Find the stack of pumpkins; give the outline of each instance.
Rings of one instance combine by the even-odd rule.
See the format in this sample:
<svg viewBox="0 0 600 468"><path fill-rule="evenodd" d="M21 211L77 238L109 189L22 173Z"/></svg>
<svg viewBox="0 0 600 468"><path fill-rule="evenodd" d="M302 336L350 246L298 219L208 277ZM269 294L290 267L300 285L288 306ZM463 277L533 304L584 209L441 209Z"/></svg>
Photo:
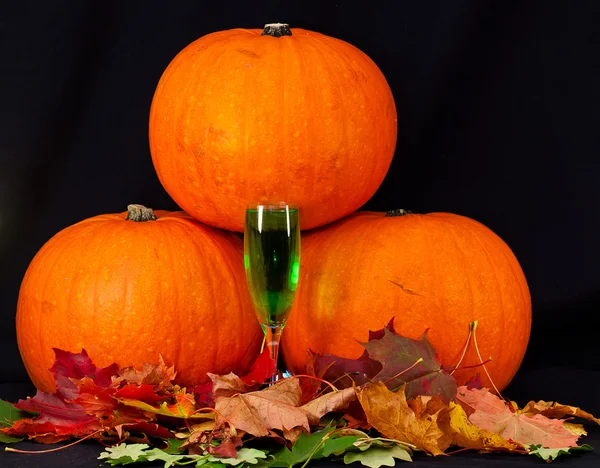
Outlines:
<svg viewBox="0 0 600 468"><path fill-rule="evenodd" d="M149 132L152 160L162 186L185 212L156 212L139 205L130 205L126 213L98 215L62 230L46 243L31 262L21 286L17 314L17 336L22 359L35 386L53 392L53 347L78 353L83 347L100 367L115 362L123 366L157 363L160 355L178 370L177 382L187 386L207 381L207 373L245 372L259 353L262 332L252 310L243 269L242 234L246 202L279 199L299 204L303 231L300 281L293 310L282 339L282 356L291 371L303 373L310 351L359 358L370 330L382 329L393 316L398 333L417 339L426 331L444 366L456 365L467 339L470 322L478 320L478 345L498 389L506 387L518 369L527 347L531 324L531 302L526 279L512 251L497 235L476 221L450 213L413 214L400 210L387 213L357 211L378 189L388 170L395 150L397 133L396 109L392 93L381 71L369 57L349 43L314 32L274 23L263 30L228 30L206 35L187 46L169 63L156 89L150 113ZM481 362L471 345L462 364L471 367ZM456 372L459 383L471 379L480 367Z"/></svg>

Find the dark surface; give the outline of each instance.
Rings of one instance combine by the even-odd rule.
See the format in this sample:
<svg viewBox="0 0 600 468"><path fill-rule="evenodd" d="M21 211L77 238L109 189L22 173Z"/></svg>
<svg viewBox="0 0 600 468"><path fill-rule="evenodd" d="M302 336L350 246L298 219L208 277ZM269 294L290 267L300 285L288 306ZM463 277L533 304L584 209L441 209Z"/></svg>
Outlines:
<svg viewBox="0 0 600 468"><path fill-rule="evenodd" d="M4 328L0 348L0 398L25 397L29 392L13 383L29 380L17 350L14 317L20 282L31 259L44 242L64 227L97 214L124 211L128 203L141 203L156 209L178 209L157 180L148 149L148 111L157 82L171 59L188 44L206 33L236 27L260 27L275 20L338 37L360 48L376 62L388 80L397 104L399 132L396 155L384 183L364 208L381 211L402 208L418 212L448 211L472 217L494 230L513 249L527 277L533 301L533 328L527 355L507 394L522 403L530 399L557 400L599 414L600 286L597 270L600 263L600 191L597 186L600 166L600 1L369 1L266 1L262 2L136 1L75 2L60 0L52 2L3 2L0 20L0 316ZM97 466L98 446L86 443L63 452L42 456L0 455L0 466ZM459 454L448 459L417 458L421 466L516 466L543 462L515 457ZM600 466L596 452L555 462L563 466ZM589 443L599 440L594 427Z"/></svg>

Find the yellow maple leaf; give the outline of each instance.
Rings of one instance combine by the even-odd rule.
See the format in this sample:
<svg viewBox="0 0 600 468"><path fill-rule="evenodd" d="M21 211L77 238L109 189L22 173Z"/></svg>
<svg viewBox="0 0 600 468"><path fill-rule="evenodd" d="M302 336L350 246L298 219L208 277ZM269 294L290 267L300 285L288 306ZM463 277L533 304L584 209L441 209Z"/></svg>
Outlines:
<svg viewBox="0 0 600 468"><path fill-rule="evenodd" d="M483 451L513 450L518 446L509 442L500 435L478 427L469 422L468 417L464 409L458 403L450 402L448 410L438 421L439 426L447 433L452 433L453 436L451 445Z"/></svg>
<svg viewBox="0 0 600 468"><path fill-rule="evenodd" d="M417 416L407 402L403 387L396 392L391 392L382 382L368 384L357 392L358 399L367 417L367 421L385 437L410 443L418 449L433 455L443 455L450 441L448 437L438 425L437 420L439 415L443 408L430 415L426 409L421 412L421 419Z"/></svg>

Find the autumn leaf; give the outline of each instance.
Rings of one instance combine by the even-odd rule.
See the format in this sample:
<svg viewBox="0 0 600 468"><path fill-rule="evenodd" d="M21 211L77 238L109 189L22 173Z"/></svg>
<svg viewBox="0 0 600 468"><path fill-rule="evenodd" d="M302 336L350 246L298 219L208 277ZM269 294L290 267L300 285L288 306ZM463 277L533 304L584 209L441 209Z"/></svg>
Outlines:
<svg viewBox="0 0 600 468"><path fill-rule="evenodd" d="M301 406L302 409L306 411L310 424L316 425L320 422L321 417L330 412L336 412L346 409L351 402L356 400L356 394L354 388L348 388L341 390L327 393Z"/></svg>
<svg viewBox="0 0 600 468"><path fill-rule="evenodd" d="M103 387L99 386L89 377L85 377L76 382L77 392L71 402L80 405L84 410L86 414L100 418L107 418L111 416L115 410L119 407L119 403L115 400L114 396L117 389L113 387Z"/></svg>
<svg viewBox="0 0 600 468"><path fill-rule="evenodd" d="M257 387L246 384L242 379L232 372L225 375L220 375L209 373L207 374L212 382L212 390L213 398L215 402L224 398L228 398L241 393L246 393L251 391Z"/></svg>
<svg viewBox="0 0 600 468"><path fill-rule="evenodd" d="M125 399L142 401L152 405L169 398L170 393L158 390L157 388L149 384L142 384L129 383L118 387L112 386L115 390L112 396L118 399L120 398Z"/></svg>
<svg viewBox="0 0 600 468"><path fill-rule="evenodd" d="M369 422L376 429L385 437L402 441L412 444L417 448L433 455L442 455L447 447L446 443L440 446L440 441L445 435L436 422L440 412L433 414L425 414L420 420L408 405L403 387L396 392L392 392L382 382L368 384L357 392L358 399L362 406Z"/></svg>
<svg viewBox="0 0 600 468"><path fill-rule="evenodd" d="M193 392L195 396L196 404L200 407L214 407L213 382L208 382L203 384L199 384L193 387Z"/></svg>
<svg viewBox="0 0 600 468"><path fill-rule="evenodd" d="M105 368L97 368L88 355L85 349L82 349L80 353L73 353L56 348L52 348L55 354L55 360L50 370L54 377L57 385L57 391L61 391L66 400L71 396L65 391L68 389L73 390L77 389L76 385L68 383L71 380L76 380L88 377L92 379L95 384L101 387L108 387L111 383L111 377L119 373L119 368L117 364L112 364Z"/></svg>
<svg viewBox="0 0 600 468"><path fill-rule="evenodd" d="M468 408L474 410L468 418L470 422L478 427L500 435L505 439L524 445L541 445L546 448L559 448L576 446L579 436L573 434L565 428L562 420L551 419L538 413L532 416L519 411L515 404L509 405L487 389L468 389L461 387L456 399L462 404L466 404Z"/></svg>
<svg viewBox="0 0 600 468"><path fill-rule="evenodd" d="M438 423L444 430L448 434L452 434L452 439L450 445L479 450L485 452L504 450L511 451L518 448L518 446L506 440L500 435L478 427L470 422L464 409L458 404L450 401L449 409L443 418L438 418Z"/></svg>
<svg viewBox="0 0 600 468"><path fill-rule="evenodd" d="M528 403L523 407L522 412L528 414L540 414L544 416L552 418L577 417L595 422L600 424L600 419L585 411L584 411L577 407L560 404L556 402L548 402L541 400L537 402L532 401Z"/></svg>
<svg viewBox="0 0 600 468"><path fill-rule="evenodd" d="M435 350L424 333L420 340L414 340L398 335L389 325L385 329L382 338L371 340L367 343L363 343L371 359L381 362L383 368L372 380L377 381L384 381L389 388L394 389L406 384L405 391L407 398L413 398L419 395L440 395L445 402L454 401L457 387L455 379L441 368L441 363Z"/></svg>
<svg viewBox="0 0 600 468"><path fill-rule="evenodd" d="M263 351L255 361L247 374L240 377L242 381L248 385L261 384L268 378L271 376L273 371L276 370L276 362L272 359L269 348L265 347Z"/></svg>
<svg viewBox="0 0 600 468"><path fill-rule="evenodd" d="M39 413L37 417L24 419L17 421L10 427L2 430L6 434L12 436L27 435L31 438L43 439L49 443L65 440L72 436L81 437L96 431L102 427L97 418L87 414L84 407L78 404L67 402L55 394L51 394L38 390L34 397L19 401L14 405L19 409L29 412Z"/></svg>
<svg viewBox="0 0 600 468"><path fill-rule="evenodd" d="M159 356L159 364L153 364L145 363L142 369L137 369L131 366L120 369L119 375L113 378L113 385L117 386L122 383L141 385L149 385L153 387L155 392L171 390L172 382L176 376L177 372L175 371L174 366L168 367L161 356Z"/></svg>
<svg viewBox="0 0 600 468"><path fill-rule="evenodd" d="M139 400L121 399L116 399L122 404L136 408L148 413L153 413L176 418L189 419L195 418L208 419L214 419L214 413L206 413L208 412L197 413L196 410L194 395L186 392L184 389L173 394L169 401L164 401L157 407L148 404Z"/></svg>
<svg viewBox="0 0 600 468"><path fill-rule="evenodd" d="M259 391L236 394L232 396L215 396L215 408L218 414L217 419L217 424L228 422L238 429L259 437L268 436L272 429L284 431L299 427L303 427L306 431L310 431L307 412L298 406L301 395L301 391L298 379L293 377L284 379L271 386Z"/></svg>
<svg viewBox="0 0 600 468"><path fill-rule="evenodd" d="M354 385L362 385L370 381L382 370L382 364L369 357L369 353L365 350L361 356L357 359L342 358L331 354L320 355L312 352L311 359L312 361L311 366L314 370L314 375L327 381L332 382L339 388L351 387Z"/></svg>

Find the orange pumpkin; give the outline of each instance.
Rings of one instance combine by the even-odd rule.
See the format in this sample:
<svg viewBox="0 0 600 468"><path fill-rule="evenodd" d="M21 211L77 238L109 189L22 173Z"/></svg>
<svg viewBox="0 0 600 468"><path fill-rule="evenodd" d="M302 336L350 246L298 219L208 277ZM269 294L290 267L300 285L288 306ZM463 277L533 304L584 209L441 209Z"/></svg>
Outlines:
<svg viewBox="0 0 600 468"><path fill-rule="evenodd" d="M18 344L23 362L35 386L45 391L54 391L54 381L49 371L54 359L53 346L76 353L85 348L98 367L116 362L122 366L141 366L145 363L159 363L159 354L178 371L176 382L186 386L208 381L206 371L222 374L232 371L239 373L247 370L259 353L262 333L254 314L245 283L241 240L237 236L207 227L181 212L152 211L138 205L131 205L126 213L101 215L84 220L59 232L42 247L30 264L21 285L16 319Z"/></svg>
<svg viewBox="0 0 600 468"><path fill-rule="evenodd" d="M308 360L308 350L357 359L365 349L358 343L368 341L368 331L381 329L394 317L395 331L416 340L427 330L429 339L438 352L444 366L456 366L467 340L470 322L477 320L476 338L483 359L493 358L486 366L495 384L502 390L510 382L522 362L529 340L531 324L531 301L527 282L519 263L506 243L484 225L466 217L448 213L410 214L401 211L396 213L358 212L338 222L304 235L300 280L295 303L282 338L282 354L289 369L302 373ZM460 383L464 383L479 373L487 387L491 385L481 367L457 371L455 375ZM472 366L480 363L472 340L461 366Z"/></svg>
<svg viewBox="0 0 600 468"><path fill-rule="evenodd" d="M264 29L236 29L212 33L198 39L181 50L165 70L158 84L152 101L149 124L149 141L153 163L161 183L176 203L187 213L206 224L239 232L243 232L244 212L247 202L284 199L300 205L302 230L330 223L360 208L377 191L389 168L395 148L397 134L396 109L392 93L381 71L369 57L355 47L341 40L303 29L290 29L285 25L271 25Z"/></svg>

